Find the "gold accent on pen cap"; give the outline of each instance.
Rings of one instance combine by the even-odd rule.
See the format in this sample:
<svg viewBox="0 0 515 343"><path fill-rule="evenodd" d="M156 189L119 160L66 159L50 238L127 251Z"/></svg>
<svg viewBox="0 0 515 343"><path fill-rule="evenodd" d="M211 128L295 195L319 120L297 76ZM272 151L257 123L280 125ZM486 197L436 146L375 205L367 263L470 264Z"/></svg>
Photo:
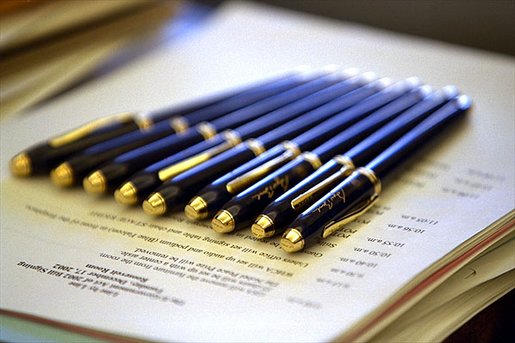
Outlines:
<svg viewBox="0 0 515 343"><path fill-rule="evenodd" d="M266 151L266 150L262 142L256 139L251 138L251 139L246 140L245 143L249 149L251 149L253 153L257 156L261 154Z"/></svg>
<svg viewBox="0 0 515 343"><path fill-rule="evenodd" d="M114 195L115 200L119 203L121 204L128 205L136 205L138 201L137 192L137 190L130 180L129 182L124 183L122 186L115 190Z"/></svg>
<svg viewBox="0 0 515 343"><path fill-rule="evenodd" d="M59 136L52 138L48 143L51 147L56 148L65 145L83 138L88 135L101 128L116 122L122 123L126 123L131 121L131 120L135 121L134 117L134 113L130 112L126 112L98 119L97 119L83 125L69 132Z"/></svg>
<svg viewBox="0 0 515 343"><path fill-rule="evenodd" d="M10 166L10 170L13 175L23 177L30 176L32 172L32 165L30 157L25 153L21 153L11 158L9 166Z"/></svg>
<svg viewBox="0 0 515 343"><path fill-rule="evenodd" d="M142 207L145 213L146 213L153 216L158 216L163 215L167 212L166 202L164 198L160 193L156 192L152 194L143 202Z"/></svg>
<svg viewBox="0 0 515 343"><path fill-rule="evenodd" d="M203 122L197 125L197 131L203 136L205 140L207 140L213 137L217 134L217 130L216 129L211 123L207 122Z"/></svg>
<svg viewBox="0 0 515 343"><path fill-rule="evenodd" d="M152 119L151 118L142 116L135 119L135 122L138 127L140 131L145 131L153 127L154 123Z"/></svg>
<svg viewBox="0 0 515 343"><path fill-rule="evenodd" d="M295 198L291 200L290 204L293 209L298 210L302 208L314 198L316 199L318 196L323 194L327 192L340 180L342 180L349 175L355 170L354 164L350 158L342 155L339 155L333 158L333 160L340 164L342 164L342 168L333 174L299 195Z"/></svg>
<svg viewBox="0 0 515 343"><path fill-rule="evenodd" d="M356 219L371 208L377 201L381 192L382 187L379 179L376 174L372 170L365 167L360 167L352 174L360 174L366 176L370 181L373 185L374 189L374 193L370 197L359 203L355 205L353 209L348 213L342 217L331 221L324 226L322 234L322 238L326 238L336 231L340 230L346 225Z"/></svg>
<svg viewBox="0 0 515 343"><path fill-rule="evenodd" d="M287 140L288 141L283 141L281 144L285 149L286 150L290 152L294 155L297 156L301 154L302 152L299 146L295 143Z"/></svg>
<svg viewBox="0 0 515 343"><path fill-rule="evenodd" d="M309 152L304 152L301 156L303 159L310 163L313 168L316 169L320 168L322 165L322 163L319 157L314 153L307 151Z"/></svg>
<svg viewBox="0 0 515 343"><path fill-rule="evenodd" d="M262 239L260 238L265 238L272 237L275 233L275 229L273 220L268 217L267 215L262 214L257 217L251 228L252 234L256 237Z"/></svg>
<svg viewBox="0 0 515 343"><path fill-rule="evenodd" d="M200 196L196 196L186 205L184 210L186 217L192 220L201 220L207 218L208 214L207 210L208 206L204 199Z"/></svg>
<svg viewBox="0 0 515 343"><path fill-rule="evenodd" d="M226 142L220 144L206 150L198 154L167 167L160 170L158 174L159 179L163 182L172 178L202 163L207 161L217 155L232 148L240 142L239 138L236 134L232 134L229 132L225 132L225 135L227 135Z"/></svg>
<svg viewBox="0 0 515 343"><path fill-rule="evenodd" d="M74 178L74 173L71 167L68 162L64 162L50 172L50 177L52 182L56 185L62 187L69 187L73 185L75 181Z"/></svg>
<svg viewBox="0 0 515 343"><path fill-rule="evenodd" d="M87 176L83 180L83 187L86 192L90 194L104 194L107 190L107 181L102 171L98 170L93 172Z"/></svg>
<svg viewBox="0 0 515 343"><path fill-rule="evenodd" d="M337 155L331 159L346 168L352 170L356 169L355 166L355 165L351 158L345 155Z"/></svg>
<svg viewBox="0 0 515 343"><path fill-rule="evenodd" d="M226 190L231 194L236 194L275 170L285 162L294 159L301 152L297 145L291 142L284 142L282 145L286 151L279 156L276 157L238 177L232 180L226 184Z"/></svg>
<svg viewBox="0 0 515 343"><path fill-rule="evenodd" d="M220 233L227 233L232 232L235 228L235 222L233 217L231 213L226 210L222 210L217 213L212 220L211 225L213 230Z"/></svg>
<svg viewBox="0 0 515 343"><path fill-rule="evenodd" d="M280 241L280 245L283 250L290 253L299 251L303 249L305 244L304 238L303 238L301 233L295 228L290 228L284 233Z"/></svg>
<svg viewBox="0 0 515 343"><path fill-rule="evenodd" d="M236 131L230 129L223 131L221 134L226 142L232 144L230 145L235 146L241 143L242 141L240 134Z"/></svg>
<svg viewBox="0 0 515 343"><path fill-rule="evenodd" d="M189 127L189 123L188 123L187 119L181 116L175 116L177 117L173 117L170 121L170 126L174 129L176 133L181 133L186 131Z"/></svg>
<svg viewBox="0 0 515 343"><path fill-rule="evenodd" d="M374 190L375 194L379 195L380 194L382 189L382 185L380 180L373 170L370 169L365 167L361 167L356 170L356 172L360 173L368 178L374 186Z"/></svg>

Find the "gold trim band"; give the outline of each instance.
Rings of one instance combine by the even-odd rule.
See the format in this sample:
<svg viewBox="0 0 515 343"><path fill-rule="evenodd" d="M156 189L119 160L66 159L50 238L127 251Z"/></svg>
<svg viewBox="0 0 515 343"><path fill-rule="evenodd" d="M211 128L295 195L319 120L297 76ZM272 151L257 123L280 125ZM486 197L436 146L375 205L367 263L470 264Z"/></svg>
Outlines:
<svg viewBox="0 0 515 343"><path fill-rule="evenodd" d="M295 143L291 141L285 141L280 144L286 149L284 150L286 150L290 152L295 156L297 156L301 154L302 152L298 145Z"/></svg>
<svg viewBox="0 0 515 343"><path fill-rule="evenodd" d="M181 116L178 116L173 118L169 121L170 125L175 132L178 133L182 133L189 129L189 125L188 120Z"/></svg>
<svg viewBox="0 0 515 343"><path fill-rule="evenodd" d="M242 142L241 137L238 132L228 129L230 130L226 130L223 132L221 134L226 142L232 145L233 147L241 143Z"/></svg>
<svg viewBox="0 0 515 343"><path fill-rule="evenodd" d="M321 167L322 165L322 163L319 157L314 153L308 151L301 154L302 158L311 164L311 165L315 170Z"/></svg>
<svg viewBox="0 0 515 343"><path fill-rule="evenodd" d="M255 139L252 138L245 141L246 145L250 148L255 155L256 156L260 155L261 154L266 151L265 147L264 147L263 143L256 139Z"/></svg>
<svg viewBox="0 0 515 343"><path fill-rule="evenodd" d="M345 155L338 155L333 158L333 160L336 162L341 165L348 170L355 170L356 168L354 163L351 158Z"/></svg>
<svg viewBox="0 0 515 343"><path fill-rule="evenodd" d="M205 140L207 140L213 137L217 134L217 130L216 129L211 123L207 122L203 122L197 125L197 131L203 136Z"/></svg>
<svg viewBox="0 0 515 343"><path fill-rule="evenodd" d="M135 122L138 127L140 131L145 131L153 127L154 123L152 119L148 117L140 117L135 119Z"/></svg>
<svg viewBox="0 0 515 343"><path fill-rule="evenodd" d="M377 176L374 171L368 168L364 167L360 167L355 171L367 177L374 186L374 191L377 196L381 193L382 187L380 179Z"/></svg>

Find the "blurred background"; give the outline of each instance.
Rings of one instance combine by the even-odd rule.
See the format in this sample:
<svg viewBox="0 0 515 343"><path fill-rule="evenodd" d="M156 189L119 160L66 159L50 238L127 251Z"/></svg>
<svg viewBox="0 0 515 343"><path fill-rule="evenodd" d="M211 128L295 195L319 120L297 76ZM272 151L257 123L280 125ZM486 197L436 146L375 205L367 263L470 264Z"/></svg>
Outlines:
<svg viewBox="0 0 515 343"><path fill-rule="evenodd" d="M2 0L0 4L0 119L16 115L23 115L25 111L77 88L91 80L99 78L134 60L162 44L174 44L197 33L224 4L221 0L32 0ZM406 34L511 56L515 56L515 0L254 0L256 2L329 18L336 21L352 22ZM509 341L514 335L511 323L515 293L511 293L483 311L445 342L492 342Z"/></svg>
<svg viewBox="0 0 515 343"><path fill-rule="evenodd" d="M34 0L3 0L0 5L0 119L25 111L35 105L64 93L106 73L144 54L160 44L172 44L178 40L185 39L206 23L225 3L219 0ZM345 21L504 54L515 56L515 0L284 0L254 0L256 2L325 17L338 21Z"/></svg>

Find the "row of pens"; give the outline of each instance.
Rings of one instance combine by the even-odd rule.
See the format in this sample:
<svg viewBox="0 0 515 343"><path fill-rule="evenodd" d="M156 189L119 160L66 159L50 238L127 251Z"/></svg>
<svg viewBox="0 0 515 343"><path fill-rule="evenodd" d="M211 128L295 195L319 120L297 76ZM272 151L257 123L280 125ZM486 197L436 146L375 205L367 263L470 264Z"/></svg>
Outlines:
<svg viewBox="0 0 515 343"><path fill-rule="evenodd" d="M12 158L10 167L13 174L22 177L49 173L53 183L62 187L70 187L81 183L87 192L93 194L113 194L117 202L124 205L141 205L145 212L154 216L161 216L182 209L190 220L211 220L212 229L223 234L249 227L258 239L281 235L280 244L286 252L295 252L329 235L360 215L376 202L381 191L381 180L408 155L471 107L471 99L450 85L435 91L415 77L396 82L352 69L337 69L333 67L310 70L295 70L270 79L207 97L182 105L144 113L125 113L96 120L45 142L32 146Z"/></svg>

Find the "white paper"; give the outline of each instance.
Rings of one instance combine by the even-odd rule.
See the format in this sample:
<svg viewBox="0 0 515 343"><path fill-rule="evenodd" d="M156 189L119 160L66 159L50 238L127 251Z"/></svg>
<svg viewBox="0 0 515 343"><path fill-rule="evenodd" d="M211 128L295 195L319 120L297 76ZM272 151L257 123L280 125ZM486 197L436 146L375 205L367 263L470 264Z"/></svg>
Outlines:
<svg viewBox="0 0 515 343"><path fill-rule="evenodd" d="M514 62L511 58L349 25L340 24L243 3L229 4L200 32L190 40L154 51L141 60L97 82L91 83L66 96L49 103L25 118L1 123L1 264L0 307L117 334L164 341L307 341L329 341L347 337L348 331L386 305L416 283L452 257L448 254L467 240L466 249L479 240L481 231L514 210ZM206 224L188 223L182 215L157 219L147 217L139 208L124 208L109 198L94 198L78 190L56 190L46 178L14 179L7 174L8 159L25 147L101 115L137 108L152 108L261 78L303 64L322 65L335 62L399 79L415 74L437 88L453 82L474 99L474 107L467 118L449 129L385 182L383 197L371 211L319 245L297 254L287 254L278 247L278 240L256 241L247 229L228 236L216 234Z"/></svg>
<svg viewBox="0 0 515 343"><path fill-rule="evenodd" d="M448 302L440 306L416 321L407 323L401 320L394 322L394 325L373 338L370 342L440 342L479 312L509 292L514 287L513 282L515 278L515 271L511 270L501 275L496 278L485 282L470 289ZM401 319L409 318L409 315L416 314L419 307L415 306L414 308L404 314Z"/></svg>

